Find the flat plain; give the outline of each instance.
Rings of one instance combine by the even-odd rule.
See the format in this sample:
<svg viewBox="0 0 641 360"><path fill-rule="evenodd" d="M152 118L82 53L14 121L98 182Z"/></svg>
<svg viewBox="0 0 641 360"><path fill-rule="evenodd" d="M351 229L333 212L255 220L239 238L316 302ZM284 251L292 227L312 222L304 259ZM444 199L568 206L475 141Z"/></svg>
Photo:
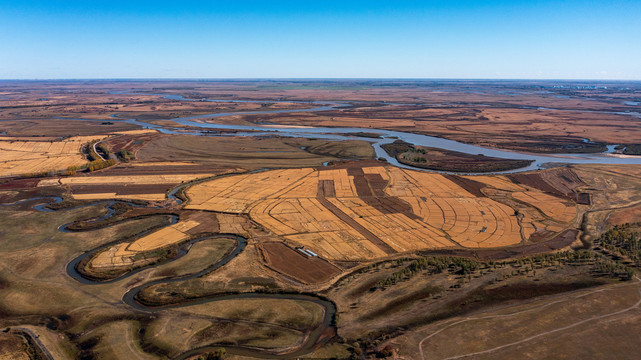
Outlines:
<svg viewBox="0 0 641 360"><path fill-rule="evenodd" d="M639 83L598 83L538 81L334 80L106 81L0 82L0 357L14 359L92 359L307 358L314 359L633 358L639 338L638 318L641 217L641 165L607 163L609 159L625 159L625 147L635 148L641 135L635 107L641 91ZM402 144L401 153L387 157L374 143L399 141L381 130L426 134L471 144L530 153L598 153L619 144L600 164L547 164L547 168L520 172L521 162L435 148L427 144ZM393 165L393 157L407 159L403 167ZM481 175L466 173L470 169L488 172ZM328 104L322 112L308 109ZM329 127L322 134L311 127Z"/></svg>

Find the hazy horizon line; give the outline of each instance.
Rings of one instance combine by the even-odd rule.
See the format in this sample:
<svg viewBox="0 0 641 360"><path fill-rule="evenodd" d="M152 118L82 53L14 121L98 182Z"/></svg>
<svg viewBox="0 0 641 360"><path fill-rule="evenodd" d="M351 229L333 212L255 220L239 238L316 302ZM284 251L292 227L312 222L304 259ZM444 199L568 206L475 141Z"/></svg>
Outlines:
<svg viewBox="0 0 641 360"><path fill-rule="evenodd" d="M301 80L388 80L419 81L423 80L456 81L583 81L606 82L641 82L641 79L619 79L597 78L468 78L442 77L428 77L424 78L416 77L326 77L201 77L152 77L148 78L122 77L115 77L111 78L103 77L89 78L0 78L0 81L100 81L200 81L246 81L257 80L261 81L280 80L288 80L292 81Z"/></svg>

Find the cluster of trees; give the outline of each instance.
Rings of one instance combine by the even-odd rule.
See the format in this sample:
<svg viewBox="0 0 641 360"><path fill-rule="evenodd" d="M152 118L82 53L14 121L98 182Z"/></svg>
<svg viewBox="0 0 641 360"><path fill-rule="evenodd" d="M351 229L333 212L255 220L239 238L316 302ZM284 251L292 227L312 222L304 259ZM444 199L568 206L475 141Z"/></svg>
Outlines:
<svg viewBox="0 0 641 360"><path fill-rule="evenodd" d="M633 155L641 155L641 144L633 144L629 145L626 145L624 150L623 152L624 154Z"/></svg>
<svg viewBox="0 0 641 360"><path fill-rule="evenodd" d="M227 351L223 348L219 348L212 352L209 352L205 354L199 355L196 360L218 360L223 359Z"/></svg>
<svg viewBox="0 0 641 360"><path fill-rule="evenodd" d="M600 258L600 256L589 250L579 250L577 251L566 251L558 253L557 259L562 263L569 263L573 264L587 262L591 261L596 258Z"/></svg>
<svg viewBox="0 0 641 360"><path fill-rule="evenodd" d="M437 256L435 257L425 257L414 260L406 267L391 274L377 283L377 288L383 289L402 281L407 281L417 274L428 269L431 274L441 273L447 269L453 273L461 275L465 275L472 274L480 268L481 263L470 259L458 257ZM404 260L398 260L396 263L401 264Z"/></svg>
<svg viewBox="0 0 641 360"><path fill-rule="evenodd" d="M594 267L594 271L600 274L607 275L614 277L620 278L622 280L630 280L634 275L634 270L626 265L609 260L602 260L604 261L597 262Z"/></svg>
<svg viewBox="0 0 641 360"><path fill-rule="evenodd" d="M641 223L637 223L635 224L626 224L614 227L603 234L598 241L601 246L608 250L628 258L634 262L637 266L641 264L641 234L633 229L641 225Z"/></svg>
<svg viewBox="0 0 641 360"><path fill-rule="evenodd" d="M381 145L381 149L382 147L389 155L393 157L398 158L398 155L409 151L414 148L412 145L404 141L400 140L397 140L392 143L385 144Z"/></svg>
<svg viewBox="0 0 641 360"><path fill-rule="evenodd" d="M74 165L73 166L69 166L65 172L64 175L68 176L72 176L76 174L79 169L79 167Z"/></svg>
<svg viewBox="0 0 641 360"><path fill-rule="evenodd" d="M116 161L111 159L104 160L94 151L93 146L98 140L94 140L86 145L84 150L87 154L87 157L90 162L86 164L79 168L77 167L71 168L73 167L68 168L66 174L69 175L74 175L77 171L81 169L86 171L91 172L105 168L116 164ZM107 148L105 144L100 144L96 147L107 157L110 153L109 149Z"/></svg>
<svg viewBox="0 0 641 360"><path fill-rule="evenodd" d="M135 157L134 153L130 151L125 149L122 149L118 151L117 150L116 154L119 159L123 161L127 161L135 159Z"/></svg>
<svg viewBox="0 0 641 360"><path fill-rule="evenodd" d="M507 261L495 261L481 262L466 258L442 256L429 256L411 260L408 265L390 274L376 284L375 289L385 289L401 282L407 281L416 275L427 270L430 275L448 271L453 274L471 277L470 276L480 270L483 275L483 269L491 269L504 268L509 265L514 268L512 275L528 275L532 273L536 275L536 269L567 265L590 265L594 274L598 276L608 276L625 280L631 279L634 275L633 269L618 262L609 260L601 254L590 250L583 250L573 251L566 251L536 255L524 258ZM409 258L395 260L395 266L401 266L407 263Z"/></svg>
<svg viewBox="0 0 641 360"><path fill-rule="evenodd" d="M426 163L427 161L427 159L423 157L410 157L410 156L406 154L407 155L403 155L403 159L407 161L409 161L417 163Z"/></svg>
<svg viewBox="0 0 641 360"><path fill-rule="evenodd" d="M55 175L57 171L53 170L45 170L43 171L26 174L25 177L30 178L50 177Z"/></svg>
<svg viewBox="0 0 641 360"><path fill-rule="evenodd" d="M90 142L85 146L84 151L87 155L88 160L91 162L95 161L103 159L102 158L102 157L98 155L94 149L94 144L99 140L95 140ZM97 145L96 146L97 150L102 153L103 156L108 158L111 152L110 151L106 144L102 143L101 143Z"/></svg>
<svg viewBox="0 0 641 360"><path fill-rule="evenodd" d="M388 358L394 356L395 352L393 347L389 345L382 346L380 342L391 338L390 334L386 334L375 340L363 339L358 339L354 342L347 349L351 353L348 359L351 360L359 360L364 358L368 358L372 355L376 358ZM338 342L341 342L340 338Z"/></svg>
<svg viewBox="0 0 641 360"><path fill-rule="evenodd" d="M89 163L85 165L86 169L90 172L91 172L105 168L116 164L116 160L110 159L105 161L101 160L96 160Z"/></svg>
<svg viewBox="0 0 641 360"><path fill-rule="evenodd" d="M495 158L483 159L479 158L475 159L448 157L432 157L428 163L425 158L419 157L410 158L404 155L402 156L397 156L397 160L402 163L408 165L433 170L455 172L486 172L503 171L525 167L531 164L532 160L496 159ZM415 159L425 159L422 161Z"/></svg>
<svg viewBox="0 0 641 360"><path fill-rule="evenodd" d="M408 152L413 153L427 154L427 151L424 149L416 148L412 146L412 147L409 148Z"/></svg>
<svg viewBox="0 0 641 360"><path fill-rule="evenodd" d="M97 149L101 152L106 156L108 157L110 153L110 151L104 143L101 143L97 145Z"/></svg>
<svg viewBox="0 0 641 360"><path fill-rule="evenodd" d="M57 174L67 176L72 176L76 175L80 171L86 171L91 172L105 168L116 164L116 161L110 159L105 161L101 160L95 160L91 162L85 164L81 166L73 165L66 168L68 169L58 172L52 170L31 174L27 177L49 177L54 176Z"/></svg>
<svg viewBox="0 0 641 360"><path fill-rule="evenodd" d="M554 253L537 255L523 260L517 260L520 262L534 261L534 263L541 267L546 267L565 264L569 265L588 264L592 265L592 270L595 275L602 276L607 276L624 280L630 280L634 275L634 270L628 266L619 262L611 260L599 253L591 250L580 250L576 251L566 251Z"/></svg>
<svg viewBox="0 0 641 360"><path fill-rule="evenodd" d="M84 151L87 155L87 159L91 162L99 160L100 158L97 153L93 150L93 144L97 141L92 141L85 146Z"/></svg>
<svg viewBox="0 0 641 360"><path fill-rule="evenodd" d="M531 267L535 266L540 267L547 267L565 263L574 264L581 263L592 260L599 255L589 250L580 250L576 251L565 251L535 255L525 258L515 260L514 262L518 267L530 265Z"/></svg>

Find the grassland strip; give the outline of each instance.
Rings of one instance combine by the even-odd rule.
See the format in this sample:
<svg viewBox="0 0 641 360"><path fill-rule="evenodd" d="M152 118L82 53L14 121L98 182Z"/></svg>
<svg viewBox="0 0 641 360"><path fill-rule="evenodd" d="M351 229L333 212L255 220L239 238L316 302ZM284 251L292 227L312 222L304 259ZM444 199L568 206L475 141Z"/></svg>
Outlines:
<svg viewBox="0 0 641 360"><path fill-rule="evenodd" d="M561 327L533 335L524 339L485 350L456 356L446 358L442 360L453 360L486 354L509 347L521 344L543 336L566 330L589 322L594 321L624 313L637 308L641 305L641 298L636 303L624 309L601 315L592 317ZM423 350L423 343L427 340L452 327L470 321L509 317L551 306L560 303L565 302L592 294L607 291L609 288L603 288L583 293L570 299L565 298L520 311L504 314L476 317L470 317L451 323L429 335L425 337L420 341L418 346L421 359L426 360ZM641 283L641 279L636 276L637 284ZM639 291L641 295L641 287Z"/></svg>

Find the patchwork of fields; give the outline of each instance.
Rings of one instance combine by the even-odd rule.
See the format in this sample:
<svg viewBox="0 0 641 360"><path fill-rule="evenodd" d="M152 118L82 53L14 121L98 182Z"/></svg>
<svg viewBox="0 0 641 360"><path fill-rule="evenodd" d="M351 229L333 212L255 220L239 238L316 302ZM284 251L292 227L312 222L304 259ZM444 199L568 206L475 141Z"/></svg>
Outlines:
<svg viewBox="0 0 641 360"><path fill-rule="evenodd" d="M150 163L131 163L121 164L87 176L66 177L43 179L38 182L38 187L55 186L64 186L68 187L73 198L79 200L122 199L134 199L150 201L162 201L166 199L166 194L168 190L182 183L235 171L234 169L227 169L205 168L197 164L180 162L172 163Z"/></svg>
<svg viewBox="0 0 641 360"><path fill-rule="evenodd" d="M310 168L279 170L226 177L195 185L187 191L190 201L186 208L238 214L245 213L272 232L294 243L310 248L326 258L338 260L363 260L377 258L401 252L452 247L485 248L519 244L537 229L545 226L539 211L550 217L556 223L548 228L558 231L576 216L576 205L554 196L548 195L537 189L521 186L504 177L487 177L485 183L471 181L464 178L402 169L394 167L373 166L315 170ZM478 185L492 187L495 191L510 192L523 205L531 208L531 215L520 220L513 208L483 194ZM537 221L537 226L524 223ZM529 231L521 231L524 225Z"/></svg>
<svg viewBox="0 0 641 360"><path fill-rule="evenodd" d="M16 140L10 137L0 137L0 177L37 173L45 171L66 169L70 166L78 166L87 162L81 151L82 146L90 141L102 139L105 136L78 136L56 141Z"/></svg>
<svg viewBox="0 0 641 360"><path fill-rule="evenodd" d="M520 358L631 358L641 337L640 283L641 255L641 160L627 157L640 148L641 126L636 115L641 100L641 82L365 79L263 80L94 80L3 81L0 96L0 325L0 358L113 359L174 359L223 358L398 359ZM420 134L487 148L521 152L503 159L461 144L457 153L447 144ZM522 168L532 153L549 154L548 163ZM409 168L394 167L394 156ZM577 154L580 161L562 154Z"/></svg>

